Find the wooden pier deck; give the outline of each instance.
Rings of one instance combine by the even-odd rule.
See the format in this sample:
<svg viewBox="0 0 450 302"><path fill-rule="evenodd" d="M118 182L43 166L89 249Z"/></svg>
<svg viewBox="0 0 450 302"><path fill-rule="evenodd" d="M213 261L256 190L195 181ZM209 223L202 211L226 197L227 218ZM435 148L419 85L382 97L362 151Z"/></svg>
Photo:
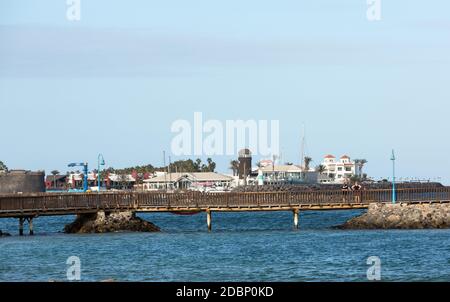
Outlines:
<svg viewBox="0 0 450 302"><path fill-rule="evenodd" d="M370 203L379 202L391 202L392 196L392 190L366 190L344 193L340 190L322 190L321 191L291 192L204 193L196 192L171 193L149 192L113 192L91 193L54 193L14 194L0 195L0 218L19 218L22 226L25 219L32 225L32 219L39 216L62 215L72 215L88 213L120 211L147 212L207 212L208 229L211 229L211 212L258 211L294 211L294 225L298 226L298 211L315 210L338 210L361 209L367 208ZM440 187L438 188L403 189L396 190L397 202L406 203L450 203L450 187Z"/></svg>

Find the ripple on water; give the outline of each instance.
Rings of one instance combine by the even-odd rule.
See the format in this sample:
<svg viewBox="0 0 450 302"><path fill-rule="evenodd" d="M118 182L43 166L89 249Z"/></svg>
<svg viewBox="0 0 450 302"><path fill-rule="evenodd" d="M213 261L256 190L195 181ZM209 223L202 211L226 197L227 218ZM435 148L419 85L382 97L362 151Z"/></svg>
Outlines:
<svg viewBox="0 0 450 302"><path fill-rule="evenodd" d="M72 222L73 217L41 217L35 220L36 236L17 237L17 221L12 219L0 219L0 229L15 236L0 238L0 281L31 281L66 280L66 261L69 256L78 256L81 261L83 280L170 281L365 281L368 267L366 263L368 256L378 256L381 260L382 280L427 281L450 281L450 230L389 230L345 231L330 228L360 213L361 211L302 212L300 218L301 230L292 230L292 213L284 212L258 213L213 213L213 233L206 232L205 215L183 216L168 214L152 214L140 215L162 228L162 233L126 233L71 235L59 233L66 223Z"/></svg>

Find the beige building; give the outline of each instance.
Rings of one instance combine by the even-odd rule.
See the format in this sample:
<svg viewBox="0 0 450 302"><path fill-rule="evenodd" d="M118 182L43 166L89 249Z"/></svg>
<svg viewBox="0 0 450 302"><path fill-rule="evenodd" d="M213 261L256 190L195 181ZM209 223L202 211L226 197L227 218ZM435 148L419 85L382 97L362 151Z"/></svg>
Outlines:
<svg viewBox="0 0 450 302"><path fill-rule="evenodd" d="M152 178L142 181L144 182L143 189L151 191L152 190L173 189L191 189L196 190L219 188L229 188L233 180L233 177L213 172L187 172L183 173L164 173Z"/></svg>

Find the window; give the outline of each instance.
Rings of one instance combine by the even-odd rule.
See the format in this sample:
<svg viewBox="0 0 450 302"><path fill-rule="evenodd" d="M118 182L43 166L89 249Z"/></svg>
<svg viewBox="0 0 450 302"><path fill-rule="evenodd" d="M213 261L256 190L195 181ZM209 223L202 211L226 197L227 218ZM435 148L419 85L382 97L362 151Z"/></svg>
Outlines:
<svg viewBox="0 0 450 302"><path fill-rule="evenodd" d="M338 171L342 171L342 167L338 167Z"/></svg>

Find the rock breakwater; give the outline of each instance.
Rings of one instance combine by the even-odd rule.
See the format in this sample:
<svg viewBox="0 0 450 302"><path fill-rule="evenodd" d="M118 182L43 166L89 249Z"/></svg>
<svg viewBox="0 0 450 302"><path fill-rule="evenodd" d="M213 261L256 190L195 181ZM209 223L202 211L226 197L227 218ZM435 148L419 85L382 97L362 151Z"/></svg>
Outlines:
<svg viewBox="0 0 450 302"><path fill-rule="evenodd" d="M351 219L342 225L337 227L343 229L418 229L441 228L450 228L450 203L414 204L400 203L396 204L374 203L369 205L368 211L363 215Z"/></svg>
<svg viewBox="0 0 450 302"><path fill-rule="evenodd" d="M150 222L144 220L136 216L133 211L109 212L100 211L92 214L82 214L78 215L75 221L65 226L64 231L66 233L103 233L124 231L137 232L156 232L160 231L159 227Z"/></svg>

